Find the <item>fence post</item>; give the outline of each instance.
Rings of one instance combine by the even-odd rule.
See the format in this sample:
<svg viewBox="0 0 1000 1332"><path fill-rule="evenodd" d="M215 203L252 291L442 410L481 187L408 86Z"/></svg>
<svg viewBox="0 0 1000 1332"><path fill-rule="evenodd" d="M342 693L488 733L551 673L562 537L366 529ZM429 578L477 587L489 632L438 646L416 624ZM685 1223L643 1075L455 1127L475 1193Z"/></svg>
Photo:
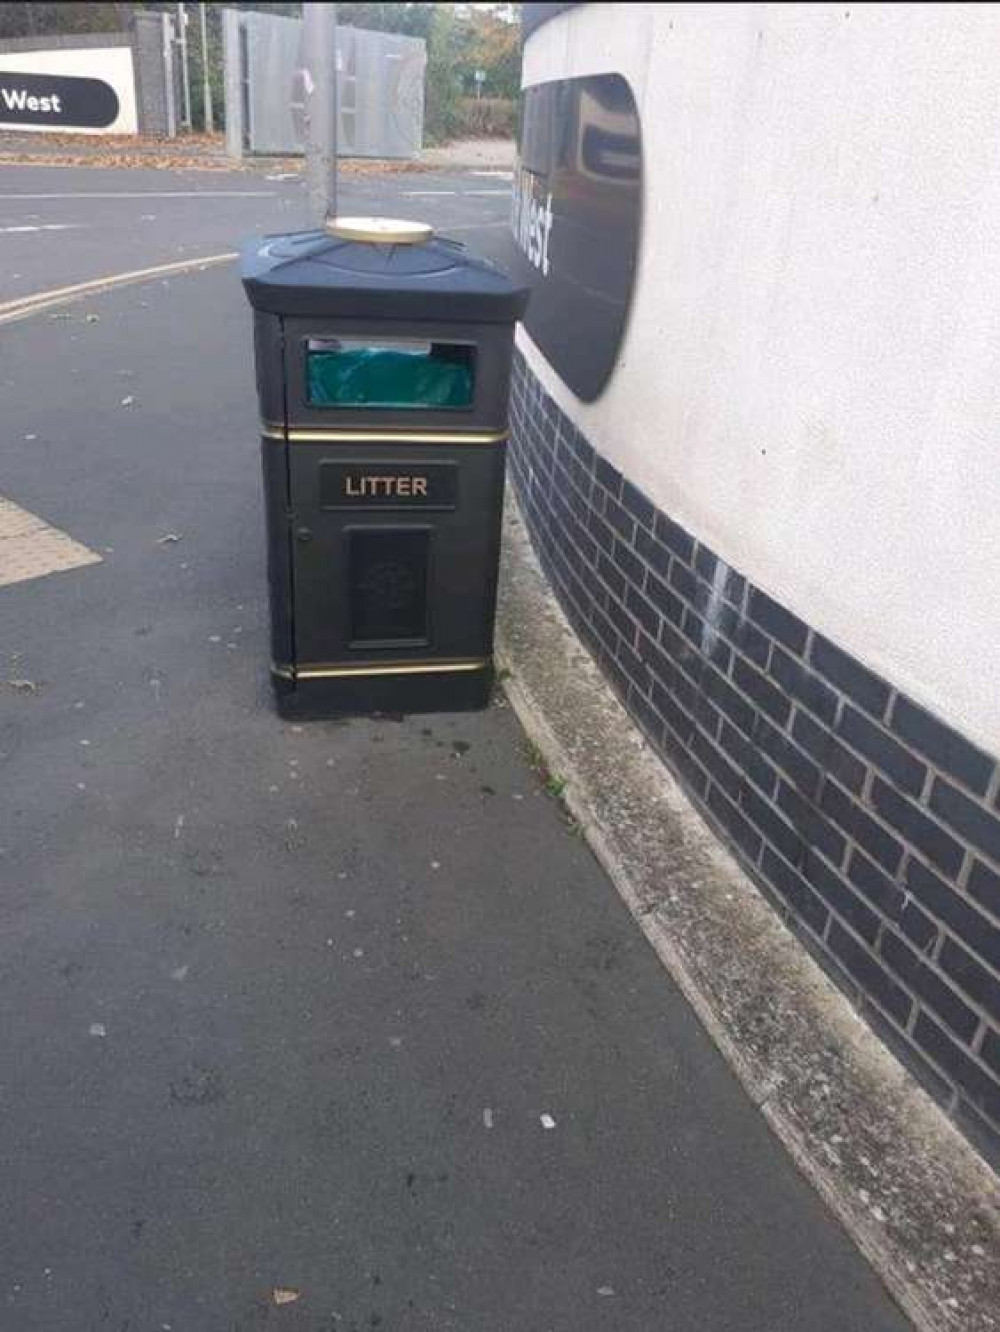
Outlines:
<svg viewBox="0 0 1000 1332"><path fill-rule="evenodd" d="M206 133L210 134L214 132L214 118L211 86L210 82L206 8L205 0L200 0L199 7L203 86L203 128Z"/></svg>
<svg viewBox="0 0 1000 1332"><path fill-rule="evenodd" d="M224 92L226 155L237 159L243 157L244 131L240 34L241 14L237 9L224 8L223 15Z"/></svg>
<svg viewBox="0 0 1000 1332"><path fill-rule="evenodd" d="M175 137L177 133L177 114L173 51L173 28L170 16L166 13L161 14L162 31L163 71L164 76L167 129L167 137Z"/></svg>

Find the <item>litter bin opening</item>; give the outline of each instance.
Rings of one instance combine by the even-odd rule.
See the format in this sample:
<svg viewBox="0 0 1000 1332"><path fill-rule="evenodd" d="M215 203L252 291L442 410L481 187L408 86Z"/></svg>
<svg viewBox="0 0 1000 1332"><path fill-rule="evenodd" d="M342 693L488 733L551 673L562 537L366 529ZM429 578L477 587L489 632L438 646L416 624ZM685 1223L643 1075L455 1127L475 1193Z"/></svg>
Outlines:
<svg viewBox="0 0 1000 1332"><path fill-rule="evenodd" d="M309 406L378 409L454 410L471 409L474 397L476 348L473 344L387 340L376 343L345 339L326 338L306 340L306 396Z"/></svg>

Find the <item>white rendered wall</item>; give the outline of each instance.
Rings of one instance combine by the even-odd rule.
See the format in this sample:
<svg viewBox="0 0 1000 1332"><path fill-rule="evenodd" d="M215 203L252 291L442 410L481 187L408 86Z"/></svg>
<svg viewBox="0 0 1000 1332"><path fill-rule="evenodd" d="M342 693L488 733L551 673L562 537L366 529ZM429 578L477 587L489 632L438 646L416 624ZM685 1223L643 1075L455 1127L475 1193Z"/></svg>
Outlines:
<svg viewBox="0 0 1000 1332"><path fill-rule="evenodd" d="M519 342L546 387L597 447L672 516L791 610L993 753L1000 745L1000 8L992 5L587 4L543 24L526 45L524 83L618 70L632 85L642 116L645 202L639 274L619 369L597 403L579 404L521 331Z"/></svg>

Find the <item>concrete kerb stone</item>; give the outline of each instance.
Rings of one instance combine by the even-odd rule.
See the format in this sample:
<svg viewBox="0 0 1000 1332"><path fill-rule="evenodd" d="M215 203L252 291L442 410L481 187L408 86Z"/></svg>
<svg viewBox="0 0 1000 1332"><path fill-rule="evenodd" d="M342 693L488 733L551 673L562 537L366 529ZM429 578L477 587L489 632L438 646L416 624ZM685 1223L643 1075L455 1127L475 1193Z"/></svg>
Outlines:
<svg viewBox="0 0 1000 1332"><path fill-rule="evenodd" d="M661 960L780 1141L847 1230L911 1320L924 1332L989 1332L1000 1327L1000 1198L996 1176L877 1037L715 838L631 720L563 615L535 558L513 494L508 491L497 627L497 653L510 703L551 770L565 781L562 798Z"/></svg>

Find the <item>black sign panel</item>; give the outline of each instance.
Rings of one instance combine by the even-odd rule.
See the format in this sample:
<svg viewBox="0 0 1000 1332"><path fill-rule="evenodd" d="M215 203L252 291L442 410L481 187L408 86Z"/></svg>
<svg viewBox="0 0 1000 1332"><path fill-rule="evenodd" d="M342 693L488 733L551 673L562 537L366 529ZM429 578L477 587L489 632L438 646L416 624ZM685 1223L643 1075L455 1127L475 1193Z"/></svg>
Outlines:
<svg viewBox="0 0 1000 1332"><path fill-rule="evenodd" d="M525 89L522 95L519 159L515 173L512 224L512 253L499 256L518 279L531 283L532 295L525 320L528 331L567 385L587 402L599 396L613 370L626 322L638 257L642 200L642 163L639 115L630 87L622 75L606 74L550 82Z"/></svg>
<svg viewBox="0 0 1000 1332"><path fill-rule="evenodd" d="M390 462L377 461L322 462L319 471L320 507L326 510L360 509L373 510L399 510L412 509L445 511L454 510L457 502L457 466L453 463Z"/></svg>
<svg viewBox="0 0 1000 1332"><path fill-rule="evenodd" d="M100 79L19 72L6 72L0 69L0 124L48 126L54 128L106 128L117 119L120 109L119 99L113 87Z"/></svg>
<svg viewBox="0 0 1000 1332"><path fill-rule="evenodd" d="M428 638L428 587L430 536L429 530L402 530L382 527L350 532L349 539L351 646L426 643Z"/></svg>

